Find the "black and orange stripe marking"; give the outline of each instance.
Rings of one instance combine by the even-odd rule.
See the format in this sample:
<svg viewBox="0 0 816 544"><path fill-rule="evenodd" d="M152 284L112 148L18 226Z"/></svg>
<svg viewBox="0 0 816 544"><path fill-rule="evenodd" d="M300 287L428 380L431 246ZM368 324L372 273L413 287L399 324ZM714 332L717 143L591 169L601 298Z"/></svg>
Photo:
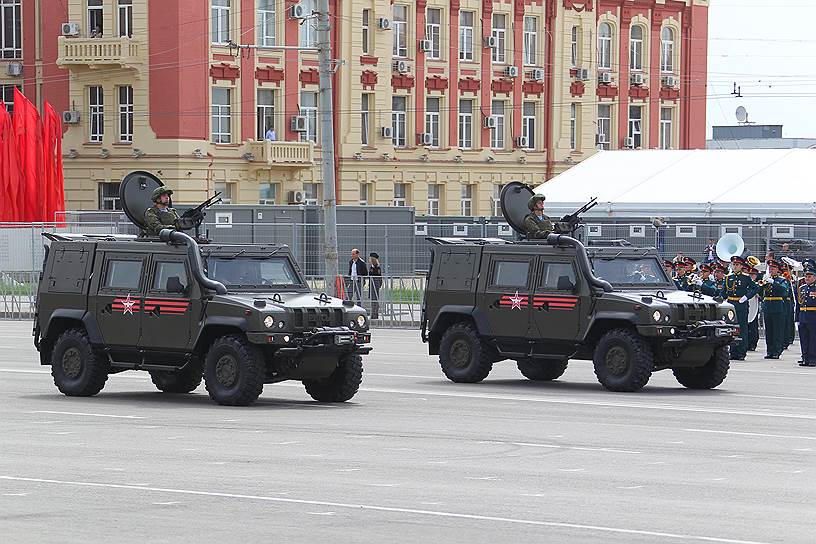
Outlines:
<svg viewBox="0 0 816 544"><path fill-rule="evenodd" d="M499 306L505 308L527 308L529 305L529 295L524 294L520 294L516 295L509 294L507 295L503 295L499 300ZM518 297L515 304L512 299L516 299Z"/></svg>
<svg viewBox="0 0 816 544"><path fill-rule="evenodd" d="M534 295L533 300L533 304L535 308L540 308L545 307L552 310L573 310L577 307L578 297L571 296L549 295Z"/></svg>
<svg viewBox="0 0 816 544"><path fill-rule="evenodd" d="M160 314L175 315L180 315L186 313L190 304L189 300L169 299L163 299L147 298L144 303L144 310L147 312L155 312Z"/></svg>

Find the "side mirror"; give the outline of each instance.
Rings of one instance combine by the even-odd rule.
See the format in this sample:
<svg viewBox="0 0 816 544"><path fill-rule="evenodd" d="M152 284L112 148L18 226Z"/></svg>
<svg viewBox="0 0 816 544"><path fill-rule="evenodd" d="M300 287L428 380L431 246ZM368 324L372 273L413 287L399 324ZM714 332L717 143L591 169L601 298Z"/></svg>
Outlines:
<svg viewBox="0 0 816 544"><path fill-rule="evenodd" d="M167 278L166 287L166 291L169 293L179 294L183 294L186 290L184 286L181 282L179 276L171 276Z"/></svg>

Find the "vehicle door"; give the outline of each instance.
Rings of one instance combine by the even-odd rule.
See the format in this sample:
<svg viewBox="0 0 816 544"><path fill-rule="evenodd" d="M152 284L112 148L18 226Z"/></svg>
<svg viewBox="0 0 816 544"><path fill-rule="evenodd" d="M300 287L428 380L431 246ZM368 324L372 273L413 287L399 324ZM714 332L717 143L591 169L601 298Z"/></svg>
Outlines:
<svg viewBox="0 0 816 544"><path fill-rule="evenodd" d="M533 321L538 331L538 337L548 344L548 348L558 351L558 345L563 342L563 351L571 351L571 347L579 332L581 311L580 285L575 262L568 258L561 259L541 256L533 292L532 307Z"/></svg>
<svg viewBox="0 0 816 544"><path fill-rule="evenodd" d="M530 326L530 291L534 269L535 256L491 254L487 264L486 274L487 278L480 305L491 329L492 336L501 337L522 338L526 336Z"/></svg>
<svg viewBox="0 0 816 544"><path fill-rule="evenodd" d="M135 349L139 341L142 316L142 295L146 278L145 272L148 259L146 254L109 252L104 254L98 290L96 298L96 313L104 342L108 346L121 346Z"/></svg>
<svg viewBox="0 0 816 544"><path fill-rule="evenodd" d="M143 306L142 332L140 346L147 350L185 351L190 342L193 310L191 304L191 293L193 287L190 280L191 276L184 256L164 255L154 255L150 270L150 274Z"/></svg>

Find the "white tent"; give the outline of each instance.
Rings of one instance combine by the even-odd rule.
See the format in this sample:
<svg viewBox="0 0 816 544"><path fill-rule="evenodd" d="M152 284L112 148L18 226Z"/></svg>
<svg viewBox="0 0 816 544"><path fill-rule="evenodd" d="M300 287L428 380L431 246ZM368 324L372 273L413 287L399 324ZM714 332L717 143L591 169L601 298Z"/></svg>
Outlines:
<svg viewBox="0 0 816 544"><path fill-rule="evenodd" d="M587 216L620 217L678 216L706 218L725 217L750 219L783 217L816 220L816 149L760 149L755 150L669 150L601 151L537 188L536 192L546 195L548 213L555 215L577 208L593 197L598 197L598 205Z"/></svg>

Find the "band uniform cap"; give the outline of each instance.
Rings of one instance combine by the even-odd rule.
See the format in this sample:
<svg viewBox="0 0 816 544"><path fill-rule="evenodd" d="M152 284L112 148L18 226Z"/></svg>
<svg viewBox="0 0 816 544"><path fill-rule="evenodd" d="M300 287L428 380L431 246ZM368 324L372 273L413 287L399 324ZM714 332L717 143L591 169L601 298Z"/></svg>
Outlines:
<svg viewBox="0 0 816 544"><path fill-rule="evenodd" d="M675 268L675 264L673 261L669 260L664 260L663 262L664 266L674 269Z"/></svg>
<svg viewBox="0 0 816 544"><path fill-rule="evenodd" d="M701 264L698 268L702 271L709 271L709 273L712 269L712 267L708 264Z"/></svg>
<svg viewBox="0 0 816 544"><path fill-rule="evenodd" d="M774 259L767 259L765 264L769 267L774 267L779 268L780 266L780 262Z"/></svg>
<svg viewBox="0 0 816 544"><path fill-rule="evenodd" d="M741 256L735 255L731 257L730 261L731 263L740 264L745 264L745 261Z"/></svg>
<svg viewBox="0 0 816 544"><path fill-rule="evenodd" d="M688 266L692 266L692 267L696 265L696 261L693 258L689 257L685 257L685 258L682 263Z"/></svg>
<svg viewBox="0 0 816 544"><path fill-rule="evenodd" d="M719 263L718 263L714 265L713 270L714 272L719 271L723 273L726 273L727 271L727 267Z"/></svg>
<svg viewBox="0 0 816 544"><path fill-rule="evenodd" d="M816 275L816 267L806 267L804 270L804 274L807 275Z"/></svg>

